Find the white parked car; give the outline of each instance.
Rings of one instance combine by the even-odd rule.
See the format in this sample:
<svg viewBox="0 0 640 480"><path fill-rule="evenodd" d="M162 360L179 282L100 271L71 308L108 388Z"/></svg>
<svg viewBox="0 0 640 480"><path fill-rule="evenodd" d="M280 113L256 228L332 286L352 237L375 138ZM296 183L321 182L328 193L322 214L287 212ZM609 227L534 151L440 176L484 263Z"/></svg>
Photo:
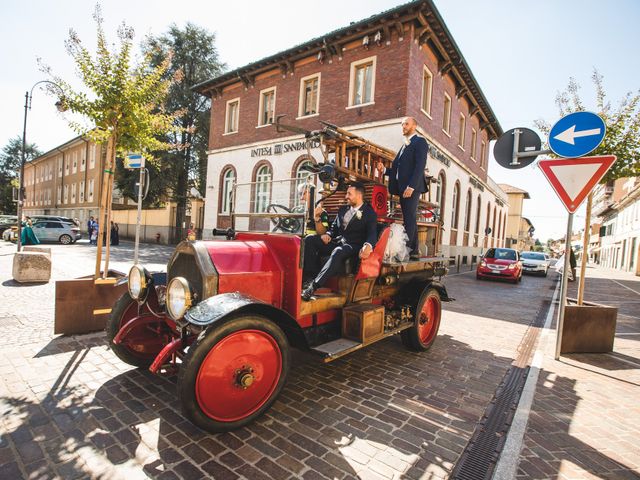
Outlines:
<svg viewBox="0 0 640 480"><path fill-rule="evenodd" d="M522 252L520 256L523 266L523 272L525 273L540 274L546 277L548 272L549 266L549 261L544 253L528 251Z"/></svg>

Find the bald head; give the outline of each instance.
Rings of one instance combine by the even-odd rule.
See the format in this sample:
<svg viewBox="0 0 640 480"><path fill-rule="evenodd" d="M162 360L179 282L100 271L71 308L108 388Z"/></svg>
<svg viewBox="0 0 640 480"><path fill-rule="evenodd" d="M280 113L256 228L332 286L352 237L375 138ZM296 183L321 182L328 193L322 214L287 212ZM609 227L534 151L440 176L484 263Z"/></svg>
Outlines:
<svg viewBox="0 0 640 480"><path fill-rule="evenodd" d="M413 133L415 133L417 126L417 120L413 117L404 117L401 124L403 135L408 137L409 136L413 135Z"/></svg>

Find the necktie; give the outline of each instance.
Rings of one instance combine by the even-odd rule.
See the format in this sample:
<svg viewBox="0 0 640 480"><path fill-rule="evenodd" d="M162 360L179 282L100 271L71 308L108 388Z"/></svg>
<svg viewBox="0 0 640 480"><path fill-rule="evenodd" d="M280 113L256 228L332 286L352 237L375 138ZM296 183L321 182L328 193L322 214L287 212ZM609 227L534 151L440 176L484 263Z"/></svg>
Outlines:
<svg viewBox="0 0 640 480"><path fill-rule="evenodd" d="M343 219L344 223L344 228L346 228L353 217L355 213L355 209L352 207L346 212Z"/></svg>

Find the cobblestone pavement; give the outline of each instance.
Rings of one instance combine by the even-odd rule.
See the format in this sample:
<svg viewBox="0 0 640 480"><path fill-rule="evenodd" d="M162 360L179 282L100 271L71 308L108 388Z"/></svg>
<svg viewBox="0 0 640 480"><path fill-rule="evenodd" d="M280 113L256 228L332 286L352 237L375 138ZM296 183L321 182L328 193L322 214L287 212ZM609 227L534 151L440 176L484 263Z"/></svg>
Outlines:
<svg viewBox="0 0 640 480"><path fill-rule="evenodd" d="M229 434L211 435L198 430L181 416L173 378L159 378L122 363L108 350L103 333L68 337L52 335L54 285L18 286L10 279L13 246L0 244L0 321L4 333L0 355L0 386L2 417L0 421L0 478L16 479L75 478L186 478L247 479L286 478L445 479L466 445L495 390L516 355L521 338L543 304L552 294L556 278L526 277L520 285L477 281L471 272L444 278L450 293L458 301L446 305L439 336L431 351L419 355L406 351L396 337L385 340L328 365L319 364L314 356L296 351L288 385L270 411L252 425ZM91 273L93 249L87 245L54 246L54 280ZM142 247L143 263L164 263L171 249L152 245ZM114 254L115 266L125 271L133 254L126 244Z"/></svg>
<svg viewBox="0 0 640 480"><path fill-rule="evenodd" d="M606 354L574 354L562 356L558 362L554 360L555 340L547 343L521 455L517 478L528 479L556 478L561 479L582 479L605 478L617 479L640 478L640 277L611 270L588 268L586 278L585 300L619 307L614 352ZM577 297L577 282L569 285L568 297Z"/></svg>

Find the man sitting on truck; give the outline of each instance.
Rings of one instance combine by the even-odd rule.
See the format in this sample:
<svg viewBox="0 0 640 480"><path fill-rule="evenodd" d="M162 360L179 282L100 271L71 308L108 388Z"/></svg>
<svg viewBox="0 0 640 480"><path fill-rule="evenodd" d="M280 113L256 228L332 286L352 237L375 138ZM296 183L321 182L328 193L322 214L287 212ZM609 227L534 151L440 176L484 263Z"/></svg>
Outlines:
<svg viewBox="0 0 640 480"><path fill-rule="evenodd" d="M372 252L377 240L377 216L372 207L364 202L365 189L363 183L355 182L348 187L346 194L347 205L340 208L337 217L324 235L310 235L305 238L304 253L304 271L307 278L313 277L302 293L302 299L306 301L312 301L315 290L324 285L329 278L337 274L343 262L348 258L358 254L361 259L367 259ZM330 257L320 269L320 256L331 254Z"/></svg>

